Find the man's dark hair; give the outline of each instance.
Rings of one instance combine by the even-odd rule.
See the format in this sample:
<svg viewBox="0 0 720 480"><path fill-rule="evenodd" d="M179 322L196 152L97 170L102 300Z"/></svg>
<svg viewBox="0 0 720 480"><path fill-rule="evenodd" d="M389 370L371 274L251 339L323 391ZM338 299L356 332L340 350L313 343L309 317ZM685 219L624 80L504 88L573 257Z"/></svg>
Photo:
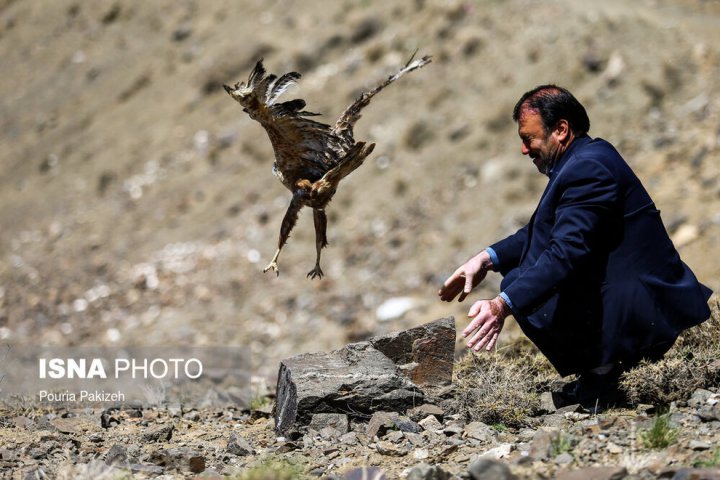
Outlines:
<svg viewBox="0 0 720 480"><path fill-rule="evenodd" d="M566 89L552 84L539 86L525 93L516 104L513 110L513 121L518 122L524 110L536 111L541 117L545 131L549 133L561 119L566 119L571 130L576 136L585 134L589 131L590 123L586 110L578 100Z"/></svg>

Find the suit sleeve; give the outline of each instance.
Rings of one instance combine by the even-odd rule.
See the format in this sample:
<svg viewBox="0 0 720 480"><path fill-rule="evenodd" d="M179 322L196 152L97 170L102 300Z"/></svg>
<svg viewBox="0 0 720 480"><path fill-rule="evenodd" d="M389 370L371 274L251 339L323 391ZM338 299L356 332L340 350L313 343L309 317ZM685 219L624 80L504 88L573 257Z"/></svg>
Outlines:
<svg viewBox="0 0 720 480"><path fill-rule="evenodd" d="M504 275L511 270L515 268L519 265L520 259L527 240L529 225L526 225L515 233L500 241L490 246L495 252L500 263L494 266L495 270Z"/></svg>
<svg viewBox="0 0 720 480"><path fill-rule="evenodd" d="M523 313L529 313L538 307L550 297L560 284L583 267L597 246L603 234L603 229L609 228L612 213L616 208L619 197L619 184L608 169L597 160L586 158L565 169L557 180L561 182L558 186L559 198L556 204L554 221L547 249L538 258L535 264L524 270L504 291L512 300L516 311Z"/></svg>

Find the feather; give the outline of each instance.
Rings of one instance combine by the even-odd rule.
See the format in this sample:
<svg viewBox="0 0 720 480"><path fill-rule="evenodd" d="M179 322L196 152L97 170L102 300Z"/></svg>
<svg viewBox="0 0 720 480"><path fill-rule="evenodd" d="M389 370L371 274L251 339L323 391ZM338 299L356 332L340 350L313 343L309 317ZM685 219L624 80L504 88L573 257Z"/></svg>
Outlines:
<svg viewBox="0 0 720 480"><path fill-rule="evenodd" d="M302 99L297 99L288 101L276 104L271 107L271 111L273 115L295 115L306 106L306 102Z"/></svg>
<svg viewBox="0 0 720 480"><path fill-rule="evenodd" d="M281 95L291 86L297 82L301 78L301 74L294 72L290 72L281 76L271 87L267 96L267 104L272 105L277 99Z"/></svg>
<svg viewBox="0 0 720 480"><path fill-rule="evenodd" d="M277 75L271 74L261 80L257 84L254 88L254 92L257 98L262 101L265 101L268 92L271 85L277 79Z"/></svg>
<svg viewBox="0 0 720 480"><path fill-rule="evenodd" d="M263 65L263 59L261 58L256 64L248 79L248 87L253 88L255 82L261 80L265 73L265 69Z"/></svg>

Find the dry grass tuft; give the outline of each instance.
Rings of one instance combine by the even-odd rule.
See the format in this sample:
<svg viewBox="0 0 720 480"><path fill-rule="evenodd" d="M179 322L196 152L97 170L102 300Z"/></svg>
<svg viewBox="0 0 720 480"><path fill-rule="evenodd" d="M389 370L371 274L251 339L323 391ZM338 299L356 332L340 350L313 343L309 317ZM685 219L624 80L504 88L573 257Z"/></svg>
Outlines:
<svg viewBox="0 0 720 480"><path fill-rule="evenodd" d="M697 388L711 388L720 386L720 297L714 295L710 300L712 315L709 320L682 333L673 347L660 362L652 363L643 363L625 374L621 386L627 393L631 403L646 403L656 405L668 405L674 401L687 400Z"/></svg>
<svg viewBox="0 0 720 480"><path fill-rule="evenodd" d="M468 354L456 363L454 373L455 396L449 408L469 420L483 422L490 425L499 424L511 427L518 427L524 424L527 417L536 413L540 406L539 393L548 387L550 380L558 376L544 357L521 344L514 344L513 348L493 353Z"/></svg>

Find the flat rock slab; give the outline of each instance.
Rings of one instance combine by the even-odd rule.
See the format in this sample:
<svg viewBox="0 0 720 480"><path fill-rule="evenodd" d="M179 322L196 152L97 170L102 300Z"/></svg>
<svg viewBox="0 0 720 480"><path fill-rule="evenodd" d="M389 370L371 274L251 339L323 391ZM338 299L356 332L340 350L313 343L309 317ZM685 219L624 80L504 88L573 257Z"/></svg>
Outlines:
<svg viewBox="0 0 720 480"><path fill-rule="evenodd" d="M278 433L283 434L309 423L315 413L342 413L351 416L366 416L378 411L391 411L402 412L424 402L427 390L451 383L455 337L455 318L448 317L402 332L373 338L366 341L347 345L337 351L303 354L286 359L280 363L277 387L277 397L274 410L275 428Z"/></svg>

